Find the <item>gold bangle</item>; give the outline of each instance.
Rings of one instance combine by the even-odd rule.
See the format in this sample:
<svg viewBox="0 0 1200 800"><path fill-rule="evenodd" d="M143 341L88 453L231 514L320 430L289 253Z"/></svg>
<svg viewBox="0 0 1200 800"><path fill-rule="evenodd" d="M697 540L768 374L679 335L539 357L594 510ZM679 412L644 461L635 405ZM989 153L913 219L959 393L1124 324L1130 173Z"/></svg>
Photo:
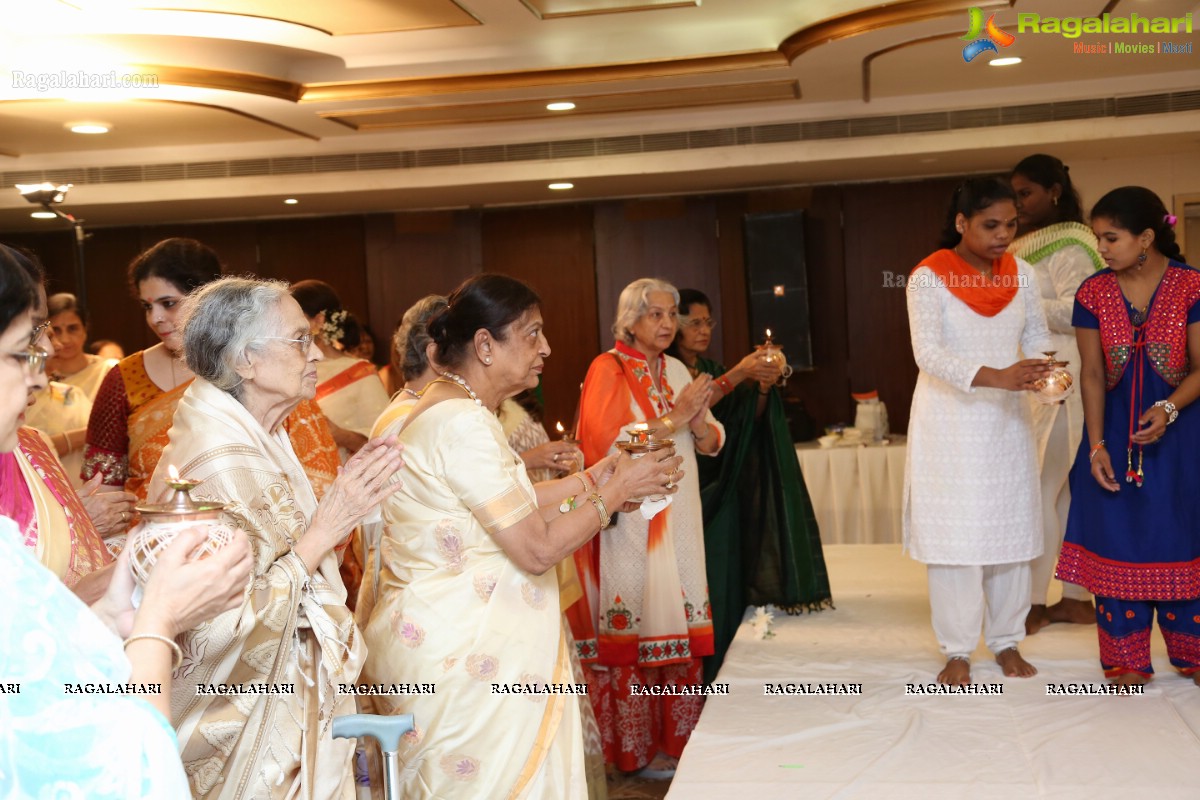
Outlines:
<svg viewBox="0 0 1200 800"><path fill-rule="evenodd" d="M676 425L671 421L667 415L663 415L660 419L667 429L669 433L675 433L676 429Z"/></svg>
<svg viewBox="0 0 1200 800"><path fill-rule="evenodd" d="M124 640L123 647L127 648L129 644L135 641L143 639L148 639L160 641L168 645L173 650L173 663L171 669L172 672L176 671L182 663L183 658L183 654L179 645L172 639L160 634L143 633L132 635Z"/></svg>
<svg viewBox="0 0 1200 800"><path fill-rule="evenodd" d="M611 518L601 495L597 492L593 492L588 498L596 509L599 516L601 529L607 528L610 524Z"/></svg>
<svg viewBox="0 0 1200 800"><path fill-rule="evenodd" d="M584 493L590 493L594 487L590 485L585 477L586 471L575 473L574 477L580 480Z"/></svg>

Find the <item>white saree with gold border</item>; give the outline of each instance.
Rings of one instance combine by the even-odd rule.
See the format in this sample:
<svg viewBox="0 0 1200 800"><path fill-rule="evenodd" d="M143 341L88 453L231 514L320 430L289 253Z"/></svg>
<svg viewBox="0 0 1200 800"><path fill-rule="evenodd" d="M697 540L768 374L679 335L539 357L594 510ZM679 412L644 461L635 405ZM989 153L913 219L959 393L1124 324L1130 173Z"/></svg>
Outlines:
<svg viewBox="0 0 1200 800"><path fill-rule="evenodd" d="M468 399L436 403L411 420L399 434L405 448L404 488L384 503L379 593L363 632L370 650L362 679L371 683L434 687L435 692L374 697L376 709L384 713L413 713L416 727L401 743L401 797L569 799L587 797L579 706L575 694L522 692L527 688L574 687L554 570L534 576L515 565L490 535L536 512L534 491L518 455L508 446L497 418Z"/></svg>
<svg viewBox="0 0 1200 800"><path fill-rule="evenodd" d="M198 378L180 400L163 454L150 486L150 502L162 502L167 491L162 479L171 464L188 478L204 481L192 494L194 498L225 502L224 523L247 532L254 554L253 580L242 605L179 637L185 658L173 681L172 718L177 728L183 762L194 797L215 800L353 799L352 741L331 739L332 717L355 712L354 696L339 694L338 685L355 682L362 664L363 644L345 603L346 595L333 554L326 557L310 578L292 547L304 534L317 506L313 491L283 429L269 434L234 397ZM284 689L284 693L211 695L202 693L215 686L246 687L266 684Z"/></svg>

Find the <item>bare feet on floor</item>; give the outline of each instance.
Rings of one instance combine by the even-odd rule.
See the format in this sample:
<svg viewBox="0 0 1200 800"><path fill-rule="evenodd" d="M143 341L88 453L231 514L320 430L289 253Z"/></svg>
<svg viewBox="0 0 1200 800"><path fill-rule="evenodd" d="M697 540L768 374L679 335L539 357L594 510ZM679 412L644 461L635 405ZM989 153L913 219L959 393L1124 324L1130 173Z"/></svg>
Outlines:
<svg viewBox="0 0 1200 800"><path fill-rule="evenodd" d="M950 658L937 677L937 683L955 686L970 684L970 666L969 661L959 658Z"/></svg>
<svg viewBox="0 0 1200 800"><path fill-rule="evenodd" d="M1077 600L1064 598L1047 609L1049 621L1053 623L1061 622L1076 624L1096 624L1096 612L1093 603L1089 600Z"/></svg>
<svg viewBox="0 0 1200 800"><path fill-rule="evenodd" d="M1037 673L1037 669L1023 658L1015 646L1002 651L996 655L996 661L1000 666L1005 676L1012 677L1031 677Z"/></svg>
<svg viewBox="0 0 1200 800"><path fill-rule="evenodd" d="M1036 633L1051 622L1050 616L1046 605L1032 605L1026 619L1025 624L1026 635L1029 636Z"/></svg>

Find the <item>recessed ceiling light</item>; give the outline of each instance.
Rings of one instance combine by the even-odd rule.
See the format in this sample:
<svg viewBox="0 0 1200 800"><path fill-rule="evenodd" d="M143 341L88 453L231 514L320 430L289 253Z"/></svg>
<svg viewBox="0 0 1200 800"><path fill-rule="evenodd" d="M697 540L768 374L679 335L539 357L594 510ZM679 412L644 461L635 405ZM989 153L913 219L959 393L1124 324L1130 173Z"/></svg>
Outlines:
<svg viewBox="0 0 1200 800"><path fill-rule="evenodd" d="M568 111L576 108L576 104L569 101L562 101L560 102L554 102L547 104L546 109L552 111Z"/></svg>
<svg viewBox="0 0 1200 800"><path fill-rule="evenodd" d="M565 190L569 190L574 188L574 184L569 182L556 182L548 185L549 189L558 191Z"/></svg>
<svg viewBox="0 0 1200 800"><path fill-rule="evenodd" d="M36 211L31 213L31 217L37 219L54 219L58 216L52 212L48 211Z"/></svg>
<svg viewBox="0 0 1200 800"><path fill-rule="evenodd" d="M998 67L1018 64L1022 62L1022 58L1018 57L1003 57L990 60L988 65Z"/></svg>
<svg viewBox="0 0 1200 800"><path fill-rule="evenodd" d="M286 198L283 202L288 205L295 205L299 203L298 199L294 198Z"/></svg>
<svg viewBox="0 0 1200 800"><path fill-rule="evenodd" d="M68 123L66 126L70 131L79 134L87 134L91 135L108 133L111 127L105 123L91 122L80 122L78 123Z"/></svg>

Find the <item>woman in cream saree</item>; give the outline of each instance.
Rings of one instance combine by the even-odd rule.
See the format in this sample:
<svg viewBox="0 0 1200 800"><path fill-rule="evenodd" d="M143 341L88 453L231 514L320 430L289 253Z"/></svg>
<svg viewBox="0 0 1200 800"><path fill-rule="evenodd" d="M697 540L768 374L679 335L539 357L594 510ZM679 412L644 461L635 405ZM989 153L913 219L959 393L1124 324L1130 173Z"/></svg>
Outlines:
<svg viewBox="0 0 1200 800"><path fill-rule="evenodd" d="M379 589L363 632L369 649L363 679L389 690L371 699L382 713L413 713L416 726L400 743L402 797L579 800L588 796L578 695L587 689L573 680L555 565L595 534L627 499L669 486L678 458L610 461L595 471L600 481L585 473L533 486L494 413L502 400L534 385L549 354L536 294L524 284L502 275L486 274L469 279L450 296L448 306L428 320L428 333L436 344L435 362L451 370L429 382L408 414L398 435L407 455L404 487L382 506Z"/></svg>
<svg viewBox="0 0 1200 800"><path fill-rule="evenodd" d="M404 490L383 507L384 533L379 596L364 631L369 650L363 678L369 682L401 685L436 683L436 693L372 697L382 713L413 713L417 727L401 742L402 784L406 796L450 798L579 797L584 785L582 737L576 695L496 693L492 686L516 689L574 686L559 607L556 572L532 575L518 568L489 534L535 512L533 488L517 455L509 448L497 418L468 400L447 400L423 412L402 435L409 472Z"/></svg>
<svg viewBox="0 0 1200 800"><path fill-rule="evenodd" d="M334 548L391 491L381 488L401 464L393 442L370 442L340 473L319 505L281 423L302 397L316 389L315 361L320 359L299 308L280 283L228 278L209 284L187 300L183 350L197 376L182 397L151 487L151 500L165 500L163 477L172 465L190 479L202 481L193 497L226 503L222 521L247 533L254 555L253 576L242 605L179 637L185 655L172 688L172 717L178 731L183 762L194 796L221 800L266 799L353 800L352 742L331 739L332 718L355 711L354 696L340 689L355 682L362 663L363 644L348 608ZM246 331L232 332L236 320L249 320ZM233 692L213 693L213 687L231 687Z"/></svg>
<svg viewBox="0 0 1200 800"><path fill-rule="evenodd" d="M327 557L310 577L291 546L303 533L317 506L316 499L285 434L267 434L234 398L204 381L195 381L181 400L156 477L165 477L168 465L175 464L181 474L204 483L191 493L196 498L229 503L222 521L247 532L255 554L254 583L244 605L181 637L185 656L173 686L172 715L178 732L184 765L195 796L209 798L352 798L351 743L330 738L332 716L355 712L353 696L338 694L338 683L353 683L361 666L363 647L345 603L345 593L334 556ZM214 685L245 686L264 683L294 689L290 694L207 696L200 693ZM152 501L166 500L165 483L155 479Z"/></svg>

